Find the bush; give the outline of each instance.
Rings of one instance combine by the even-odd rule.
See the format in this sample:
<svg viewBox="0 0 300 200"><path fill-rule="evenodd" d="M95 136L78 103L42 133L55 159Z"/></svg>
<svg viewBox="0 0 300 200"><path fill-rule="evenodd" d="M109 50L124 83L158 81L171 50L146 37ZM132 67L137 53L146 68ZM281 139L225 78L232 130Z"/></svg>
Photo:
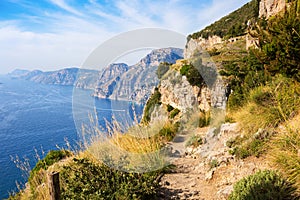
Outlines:
<svg viewBox="0 0 300 200"><path fill-rule="evenodd" d="M300 31L300 5L300 0L294 0L294 2L289 5L282 14L272 18L268 19L266 28L264 25L258 26L254 32L253 30L253 35L258 38L261 51L259 55L261 60L265 63L265 70L266 70L273 75L278 74L283 74L284 76L291 77L300 82L300 64L299 60L300 50L300 39L299 35Z"/></svg>
<svg viewBox="0 0 300 200"><path fill-rule="evenodd" d="M236 155L237 158L244 159L252 155L259 157L264 151L264 145L266 142L265 140L255 139L250 139L250 140L246 142L246 143L239 146L234 147L233 149L229 151L230 154L235 155Z"/></svg>
<svg viewBox="0 0 300 200"><path fill-rule="evenodd" d="M217 161L219 160L214 159L210 161L209 164L210 169L212 169L217 167L221 164Z"/></svg>
<svg viewBox="0 0 300 200"><path fill-rule="evenodd" d="M47 171L48 167L61 160L72 155L73 155L70 151L64 150L51 150L46 156L46 157L38 161L35 167L31 171L29 176L28 181L30 185L30 189L31 195L33 199L43 199L47 197L47 193L44 191L48 188L42 187L38 187L41 185L47 182Z"/></svg>
<svg viewBox="0 0 300 200"><path fill-rule="evenodd" d="M174 119L174 117L178 115L180 112L180 110L176 108L174 109L170 112L170 119Z"/></svg>
<svg viewBox="0 0 300 200"><path fill-rule="evenodd" d="M192 65L183 65L180 70L180 74L186 77L188 81L192 86L196 86L201 87L204 83L204 81L199 71Z"/></svg>
<svg viewBox="0 0 300 200"><path fill-rule="evenodd" d="M51 150L46 156L45 158L38 161L36 165L32 170L30 173L29 182L32 178L33 180L34 175L38 173L40 170L41 169L47 170L48 167L61 160L72 155L73 154L69 151L65 150Z"/></svg>
<svg viewBox="0 0 300 200"><path fill-rule="evenodd" d="M147 124L147 123L151 121L151 114L153 111L156 105L160 105L161 104L160 99L161 99L161 95L157 87L156 87L154 92L150 97L147 102L144 109L142 122Z"/></svg>
<svg viewBox="0 0 300 200"><path fill-rule="evenodd" d="M167 107L167 111L170 112L174 109L174 107L168 104Z"/></svg>
<svg viewBox="0 0 300 200"><path fill-rule="evenodd" d="M197 135L194 135L190 138L189 139L186 144L187 148L189 146L193 146L195 148L203 144L203 140L201 136Z"/></svg>
<svg viewBox="0 0 300 200"><path fill-rule="evenodd" d="M231 61L224 64L224 69L220 71L220 75L228 77L230 81L228 90L232 90L228 100L228 105L229 109L233 109L234 110L245 104L250 91L255 88L266 84L266 83L270 78L268 74L267 75L264 69L264 66L254 53L258 50L252 50L245 56L237 61Z"/></svg>
<svg viewBox="0 0 300 200"><path fill-rule="evenodd" d="M159 179L161 172L159 171L152 172L141 174L143 173L130 173L116 170L102 164L94 163L85 158L79 159L74 158L72 162L64 167L60 173L60 180L62 188L61 195L63 199L134 199L152 199L156 196L159 185Z"/></svg>
<svg viewBox="0 0 300 200"><path fill-rule="evenodd" d="M160 63L157 69L157 72L156 73L158 78L161 79L166 73L170 68L171 64L172 65L171 63L163 62L161 63Z"/></svg>
<svg viewBox="0 0 300 200"><path fill-rule="evenodd" d="M170 141L175 137L179 127L179 123L171 124L173 123L168 123L160 130L158 135L161 141Z"/></svg>
<svg viewBox="0 0 300 200"><path fill-rule="evenodd" d="M200 111L199 122L198 126L201 128L209 125L210 121L210 112Z"/></svg>
<svg viewBox="0 0 300 200"><path fill-rule="evenodd" d="M295 194L296 189L289 182L284 179L279 175L273 171L267 170L263 171L260 171L255 174L249 176L242 179L235 184L233 192L230 194L229 199L232 200L263 200L284 199L290 199L288 200L296 199L300 199Z"/></svg>
<svg viewBox="0 0 300 200"><path fill-rule="evenodd" d="M260 128L264 129L277 127L281 123L287 120L292 116L293 116L298 109L300 102L300 84L296 82L291 79L280 76L275 76L273 81L269 83L265 86L261 86L254 89L249 92L248 103L237 112L234 114L236 121L238 121L242 129L248 134L253 134L259 130Z"/></svg>

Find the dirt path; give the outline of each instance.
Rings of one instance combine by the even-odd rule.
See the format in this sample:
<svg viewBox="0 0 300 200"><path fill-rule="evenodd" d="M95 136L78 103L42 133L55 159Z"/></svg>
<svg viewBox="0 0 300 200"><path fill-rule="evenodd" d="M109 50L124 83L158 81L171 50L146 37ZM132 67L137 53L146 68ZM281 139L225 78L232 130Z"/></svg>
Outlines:
<svg viewBox="0 0 300 200"><path fill-rule="evenodd" d="M203 199L208 200L223 199L227 199L233 188L233 184L241 178L254 173L260 169L264 169L269 168L265 158L263 157L258 158L254 157L250 157L244 160L238 160L229 154L228 153L228 149L224 144L226 140L236 133L224 129L217 138L212 138L208 133L206 137L207 143L198 148L194 149L194 153L190 153L190 150L185 149L185 152L180 149L181 157L174 159L173 163L176 167L169 173L162 177L161 182L162 189L160 193L160 199L190 199L199 200ZM216 168L214 164L220 165Z"/></svg>

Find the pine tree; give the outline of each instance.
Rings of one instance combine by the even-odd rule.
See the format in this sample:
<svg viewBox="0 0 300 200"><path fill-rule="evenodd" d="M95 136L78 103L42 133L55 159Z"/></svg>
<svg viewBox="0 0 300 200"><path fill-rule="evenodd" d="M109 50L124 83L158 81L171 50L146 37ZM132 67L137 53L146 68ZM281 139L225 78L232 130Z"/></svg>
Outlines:
<svg viewBox="0 0 300 200"><path fill-rule="evenodd" d="M268 20L265 27L264 20L261 20L258 26L257 26L253 35L259 38L259 46L261 50L259 55L259 59L264 62L266 70L273 75L280 73L288 77L292 77L298 81L300 81L300 18L299 14L300 8L300 0L294 0L287 8L284 13L279 15L275 16Z"/></svg>

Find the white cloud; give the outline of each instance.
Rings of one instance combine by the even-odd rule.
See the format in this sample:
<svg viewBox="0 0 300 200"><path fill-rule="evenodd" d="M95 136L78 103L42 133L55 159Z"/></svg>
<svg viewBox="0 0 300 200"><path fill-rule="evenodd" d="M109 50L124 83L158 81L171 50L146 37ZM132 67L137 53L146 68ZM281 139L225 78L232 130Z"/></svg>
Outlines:
<svg viewBox="0 0 300 200"><path fill-rule="evenodd" d="M69 12L79 16L83 16L83 14L77 10L70 6L63 0L51 0L49 1L56 5L65 10Z"/></svg>
<svg viewBox="0 0 300 200"><path fill-rule="evenodd" d="M0 55L1 59L0 73L6 73L16 68L39 69L45 70L56 69L73 66L80 66L84 61L92 50L94 49L112 34L100 29L96 33L90 33L66 31L59 34L47 33L37 33L19 30L17 27L11 26L7 26L0 29L0 42L1 46Z"/></svg>

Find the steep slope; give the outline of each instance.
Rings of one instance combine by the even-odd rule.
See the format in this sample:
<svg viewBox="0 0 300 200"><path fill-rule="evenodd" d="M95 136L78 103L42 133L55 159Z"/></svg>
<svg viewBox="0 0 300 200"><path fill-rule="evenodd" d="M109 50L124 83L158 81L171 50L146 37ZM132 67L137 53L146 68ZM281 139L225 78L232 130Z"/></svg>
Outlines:
<svg viewBox="0 0 300 200"><path fill-rule="evenodd" d="M212 36L218 36L222 38L227 37L233 37L245 34L246 33L247 25L248 20L253 19L257 19L259 15L259 4L260 0L252 0L252 1L246 4L240 8L210 25L198 32L193 33L188 36L188 39L197 39L201 37L207 39Z"/></svg>
<svg viewBox="0 0 300 200"><path fill-rule="evenodd" d="M175 63L176 60L183 58L183 50L176 48L166 48L154 50L136 64L132 66L122 63L117 63L111 64L104 69L100 71L75 68L68 68L55 71L44 72L39 70L30 71L24 70L16 70L10 73L9 75L14 78L18 78L44 84L65 85L73 85L79 88L94 90L93 96L101 98L119 99L139 102L143 104L147 101L152 89L158 84L158 79L156 74L157 66L162 62Z"/></svg>
<svg viewBox="0 0 300 200"><path fill-rule="evenodd" d="M156 74L157 66L162 62L175 63L175 61L182 58L183 50L175 48L166 48L154 50L135 65L128 67L123 66L123 69L119 68L113 68L110 70L106 69L103 75L105 75L101 79L96 90L95 95L101 98L120 99L124 100L135 101L144 104L148 99L153 89L157 85L159 81ZM109 82L106 78L110 78ZM111 69L111 66L107 67Z"/></svg>
<svg viewBox="0 0 300 200"><path fill-rule="evenodd" d="M112 64L105 68L101 74L98 80L97 87L95 90L94 96L96 96L100 98L108 98L113 92L116 86L120 80L120 78L124 73L128 71L128 65L123 63L119 63L117 64Z"/></svg>

